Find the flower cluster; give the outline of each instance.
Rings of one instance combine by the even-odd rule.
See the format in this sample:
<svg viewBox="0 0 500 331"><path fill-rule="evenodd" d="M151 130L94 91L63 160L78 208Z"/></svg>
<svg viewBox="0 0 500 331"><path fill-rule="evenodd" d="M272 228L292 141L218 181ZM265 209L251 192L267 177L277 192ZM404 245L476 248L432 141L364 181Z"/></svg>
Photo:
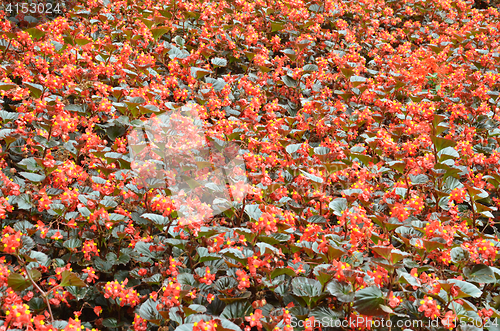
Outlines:
<svg viewBox="0 0 500 331"><path fill-rule="evenodd" d="M114 299L120 306L129 305L132 307L134 307L139 304L140 300L139 294L134 289L124 287L128 284L128 279L121 282L115 281L111 282L107 282L104 288L104 297Z"/></svg>
<svg viewBox="0 0 500 331"><path fill-rule="evenodd" d="M23 303L23 301L11 288L7 288L6 295L2 309L6 317L4 322L16 327L20 328L24 327L31 326L32 320L31 322L32 314L28 305Z"/></svg>
<svg viewBox="0 0 500 331"><path fill-rule="evenodd" d="M90 261L92 256L94 256L99 255L99 251L100 251L97 247L97 243L94 242L94 240L86 240L83 244L82 252L84 253L84 257L85 259Z"/></svg>
<svg viewBox="0 0 500 331"><path fill-rule="evenodd" d="M17 250L21 245L21 241L22 233L19 231L15 231L12 227L8 226L3 229L2 234L2 240L1 238L2 247L1 247L4 253L15 253Z"/></svg>
<svg viewBox="0 0 500 331"><path fill-rule="evenodd" d="M420 308L419 306L418 311L423 312L425 316L431 318L431 319L435 319L441 315L440 311L441 307L437 304L436 300L435 300L430 297L425 296L419 303L420 303Z"/></svg>
<svg viewBox="0 0 500 331"><path fill-rule="evenodd" d="M161 300L163 304L166 308L169 308L180 305L181 293L181 284L178 283L173 281L169 281L167 284L162 287L163 293L162 297L161 295Z"/></svg>

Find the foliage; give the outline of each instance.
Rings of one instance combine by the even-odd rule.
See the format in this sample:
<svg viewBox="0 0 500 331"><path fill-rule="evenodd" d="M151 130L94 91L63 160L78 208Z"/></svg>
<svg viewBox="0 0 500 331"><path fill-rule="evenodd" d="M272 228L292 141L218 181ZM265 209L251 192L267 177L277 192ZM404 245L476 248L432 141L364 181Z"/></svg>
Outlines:
<svg viewBox="0 0 500 331"><path fill-rule="evenodd" d="M489 1L352 0L303 1L231 0L211 1L90 0L77 2L65 15L34 23L21 13L13 20L1 19L0 48L0 146L1 184L0 330L15 329L56 330L257 330L299 330L340 325L344 329L361 330L390 319L394 330L486 329L495 331L500 305L500 286L498 217L500 173L499 122L500 12ZM179 207L165 186L147 186L132 163L127 135L144 127L144 122L181 108L190 101L201 116L208 142L234 142L244 159L249 182L233 188L247 193L222 213L207 220L179 220ZM424 321L425 327L397 327L399 321ZM199 192L221 189L215 185L197 188ZM193 201L193 209L207 208Z"/></svg>

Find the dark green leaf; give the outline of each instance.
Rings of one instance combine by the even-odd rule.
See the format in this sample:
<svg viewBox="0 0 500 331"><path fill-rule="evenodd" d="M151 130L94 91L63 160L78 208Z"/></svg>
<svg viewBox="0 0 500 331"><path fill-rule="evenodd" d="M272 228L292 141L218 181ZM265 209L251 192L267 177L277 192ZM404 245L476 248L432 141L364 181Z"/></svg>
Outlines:
<svg viewBox="0 0 500 331"><path fill-rule="evenodd" d="M23 83L26 85L27 85L33 97L36 99L40 98L42 94L43 89L44 89L42 85L37 84L28 82Z"/></svg>
<svg viewBox="0 0 500 331"><path fill-rule="evenodd" d="M328 284L326 289L341 302L347 302L345 303L353 302L355 294L353 291L351 284L337 281L338 280L333 280Z"/></svg>
<svg viewBox="0 0 500 331"><path fill-rule="evenodd" d="M357 76L352 76L350 77L350 81L352 85L352 86L356 87L360 85L365 82L366 82L367 79L365 77Z"/></svg>
<svg viewBox="0 0 500 331"><path fill-rule="evenodd" d="M259 205L246 205L245 208L245 212L251 219L255 220L259 220L262 215L262 211L260 210Z"/></svg>
<svg viewBox="0 0 500 331"><path fill-rule="evenodd" d="M311 315L315 317L316 321L314 322L318 322L321 323L324 327L329 328L337 324L335 323L341 316L342 318L342 313L333 311L333 310L327 307L321 306L316 308L311 312Z"/></svg>
<svg viewBox="0 0 500 331"><path fill-rule="evenodd" d="M211 61L211 63L215 66L219 67L223 67L227 66L227 60L223 58L213 58Z"/></svg>
<svg viewBox="0 0 500 331"><path fill-rule="evenodd" d="M102 325L108 328L117 328L122 325L124 324L122 323L118 323L118 320L115 318L107 318L102 321Z"/></svg>
<svg viewBox="0 0 500 331"><path fill-rule="evenodd" d="M360 290L355 293L355 297L354 306L357 311L363 315L372 316L383 314L384 312L381 306L385 303L384 295L380 289L375 286L371 286Z"/></svg>
<svg viewBox="0 0 500 331"><path fill-rule="evenodd" d="M20 172L19 174L29 180L33 182L40 182L45 179L45 175L41 175L33 173L25 172Z"/></svg>
<svg viewBox="0 0 500 331"><path fill-rule="evenodd" d="M151 299L147 299L141 306L139 310L139 314L142 318L155 324L158 324L159 322L162 318L158 311L156 307L159 304Z"/></svg>
<svg viewBox="0 0 500 331"><path fill-rule="evenodd" d="M296 275L295 271L291 269L287 268L277 268L273 270L270 277L273 279L279 276L284 274L288 275L292 277L295 277Z"/></svg>
<svg viewBox="0 0 500 331"><path fill-rule="evenodd" d="M318 71L318 66L314 64L308 64L304 66L303 69L306 72L313 72Z"/></svg>
<svg viewBox="0 0 500 331"><path fill-rule="evenodd" d="M321 295L321 291L322 287L320 282L316 280L303 277L298 277L293 279L291 284L292 286L292 293L300 297L317 297Z"/></svg>
<svg viewBox="0 0 500 331"><path fill-rule="evenodd" d="M152 28L151 31L153 38L156 40L160 39L162 36L170 31L170 28L168 27L159 27L155 28Z"/></svg>
<svg viewBox="0 0 500 331"><path fill-rule="evenodd" d="M453 263L459 263L463 262L468 261L470 253L466 250L459 246L460 247L456 247L452 248L450 255L451 259Z"/></svg>
<svg viewBox="0 0 500 331"><path fill-rule="evenodd" d="M63 246L69 249L71 249L79 247L82 245L82 241L76 238L71 238L73 239L66 240L63 244Z"/></svg>
<svg viewBox="0 0 500 331"><path fill-rule="evenodd" d="M20 274L11 272L8 277L7 282L8 286L12 288L15 291L22 291L26 289L30 286L31 286L31 282L27 279L26 279L21 275Z"/></svg>
<svg viewBox="0 0 500 331"><path fill-rule="evenodd" d="M192 67L191 68L191 75L195 78L199 79L211 73L211 71L202 68Z"/></svg>
<svg viewBox="0 0 500 331"><path fill-rule="evenodd" d="M4 83L0 83L0 90L5 91L6 91L16 88L17 86L16 84Z"/></svg>
<svg viewBox="0 0 500 331"><path fill-rule="evenodd" d="M252 308L250 302L246 301L237 301L226 306L220 316L224 318L229 319L242 318L249 315L250 311Z"/></svg>
<svg viewBox="0 0 500 331"><path fill-rule="evenodd" d="M286 75L281 77L286 86L293 88L297 87L297 81Z"/></svg>
<svg viewBox="0 0 500 331"><path fill-rule="evenodd" d="M272 33L273 32L278 31L284 29L285 24L282 22L271 22Z"/></svg>
<svg viewBox="0 0 500 331"><path fill-rule="evenodd" d="M347 200L344 198L339 198L330 202L329 207L329 208L333 210L335 215L339 216L343 216L342 215L345 210L347 210Z"/></svg>
<svg viewBox="0 0 500 331"><path fill-rule="evenodd" d="M485 283L487 284L496 282L496 278L495 276L492 268L488 266L484 265L476 265L472 267L472 268L469 272L467 278L468 276L468 281L480 283Z"/></svg>
<svg viewBox="0 0 500 331"><path fill-rule="evenodd" d="M37 28L31 28L26 30L33 39L38 40L45 36L46 34L47 33Z"/></svg>
<svg viewBox="0 0 500 331"><path fill-rule="evenodd" d="M66 270L61 273L62 279L60 285L61 286L72 286L83 287L87 286L76 274L67 270Z"/></svg>
<svg viewBox="0 0 500 331"><path fill-rule="evenodd" d="M298 151L300 148L302 144L292 144L285 147L286 151L290 154L292 154Z"/></svg>

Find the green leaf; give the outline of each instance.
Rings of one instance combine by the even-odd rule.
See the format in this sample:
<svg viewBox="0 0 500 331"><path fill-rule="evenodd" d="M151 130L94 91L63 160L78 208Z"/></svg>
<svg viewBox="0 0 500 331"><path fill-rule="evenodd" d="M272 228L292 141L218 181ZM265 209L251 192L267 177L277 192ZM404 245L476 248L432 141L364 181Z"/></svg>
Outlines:
<svg viewBox="0 0 500 331"><path fill-rule="evenodd" d="M311 316L314 316L316 320L315 322L318 321L325 327L328 329L335 325L335 321L342 317L342 313L336 312L329 308L327 307L321 306L316 308L311 312Z"/></svg>
<svg viewBox="0 0 500 331"><path fill-rule="evenodd" d="M92 42L93 41L83 38L76 38L75 40L77 45L81 46L86 45Z"/></svg>
<svg viewBox="0 0 500 331"><path fill-rule="evenodd" d="M275 268L272 272L270 277L273 279L281 275L285 274L292 277L295 277L296 275L295 271L291 269L287 268Z"/></svg>
<svg viewBox="0 0 500 331"><path fill-rule="evenodd" d="M189 54L187 51L183 50L180 49L174 46L169 52L169 57L172 59L178 58L183 59L189 56Z"/></svg>
<svg viewBox="0 0 500 331"><path fill-rule="evenodd" d="M241 328L234 323L229 320L225 318L221 318L220 320L222 328L222 330L223 330L242 331Z"/></svg>
<svg viewBox="0 0 500 331"><path fill-rule="evenodd" d="M328 284L326 289L335 297L341 302L350 303L348 302L353 302L355 295L355 294L352 287L350 283L348 283L340 282L336 280L333 280Z"/></svg>
<svg viewBox="0 0 500 331"><path fill-rule="evenodd" d="M464 262L469 260L470 253L466 250L461 247L453 247L450 253L451 261L454 263L459 263Z"/></svg>
<svg viewBox="0 0 500 331"><path fill-rule="evenodd" d="M284 29L285 24L282 22L271 22L271 24L272 32L279 31L283 29Z"/></svg>
<svg viewBox="0 0 500 331"><path fill-rule="evenodd" d="M398 249L392 249L391 254L390 261L391 261L393 265L397 263L410 255L410 253L404 252Z"/></svg>
<svg viewBox="0 0 500 331"><path fill-rule="evenodd" d="M183 311L186 317L191 315L199 313L202 314L206 312L206 307L196 304L192 304L188 307L183 307Z"/></svg>
<svg viewBox="0 0 500 331"><path fill-rule="evenodd" d="M467 278L468 281L480 283L487 283L487 284L496 282L496 278L494 274L494 272L492 268L486 265L479 264L472 267L468 273Z"/></svg>
<svg viewBox="0 0 500 331"><path fill-rule="evenodd" d="M251 303L246 300L244 301L238 301L230 304L226 306L220 316L227 319L231 319L242 318L249 315L250 312L252 308Z"/></svg>
<svg viewBox="0 0 500 331"><path fill-rule="evenodd" d="M46 34L47 33L37 28L29 28L31 29L27 29L26 31L33 39L38 40L45 36Z"/></svg>
<svg viewBox="0 0 500 331"><path fill-rule="evenodd" d="M325 223L327 221L325 217L320 215L316 215L309 217L306 222L309 223Z"/></svg>
<svg viewBox="0 0 500 331"><path fill-rule="evenodd" d="M125 265L129 262L131 257L130 256L129 254L122 251L121 253L120 251L120 256L116 259L117 264L121 264Z"/></svg>
<svg viewBox="0 0 500 331"><path fill-rule="evenodd" d="M317 69L319 69L317 65L313 64L307 64L302 68L304 72L314 72L319 70Z"/></svg>
<svg viewBox="0 0 500 331"><path fill-rule="evenodd" d="M184 182L188 184L189 187L193 190L201 186L203 186L203 184L202 184L191 177L190 176L180 175Z"/></svg>
<svg viewBox="0 0 500 331"><path fill-rule="evenodd" d="M285 54L293 61L295 60L297 56L295 51L292 49L284 49L286 50L281 51Z"/></svg>
<svg viewBox="0 0 500 331"><path fill-rule="evenodd" d="M68 286L66 287L66 291L67 291L74 296L77 300L81 300L85 298L86 295L89 290L89 288L80 287L72 286Z"/></svg>
<svg viewBox="0 0 500 331"><path fill-rule="evenodd" d="M379 315L385 313L381 306L385 303L383 292L379 288L375 286L371 286L360 290L355 293L355 297L354 306L356 310L360 313L364 315L371 316Z"/></svg>
<svg viewBox="0 0 500 331"><path fill-rule="evenodd" d="M403 284L409 284L415 287L420 287L422 286L420 282L412 275L408 273L401 273L400 275L399 282Z"/></svg>
<svg viewBox="0 0 500 331"><path fill-rule="evenodd" d="M148 259L151 259L156 257L156 255L152 252L151 252L149 248L152 244L150 243L146 243L142 241L138 241L140 242L137 242L134 248L134 251L139 254Z"/></svg>
<svg viewBox="0 0 500 331"><path fill-rule="evenodd" d="M457 286L459 288L459 292L457 296L455 296L456 300L458 298L473 297L477 298L481 296L482 295L482 291L474 285L468 282L455 279L450 279L446 281L448 284ZM446 285L441 282L441 286L446 290Z"/></svg>
<svg viewBox="0 0 500 331"><path fill-rule="evenodd" d="M161 283L162 279L162 275L160 274L155 274L150 277L141 280L144 282L151 285L154 284L159 285Z"/></svg>
<svg viewBox="0 0 500 331"><path fill-rule="evenodd" d="M191 67L191 75L195 78L199 79L205 76L210 74L211 72L211 71L201 68L195 67Z"/></svg>
<svg viewBox="0 0 500 331"><path fill-rule="evenodd" d="M389 161L391 162L387 162L387 164L390 168L395 170L399 172L399 173L403 173L406 166L406 163L402 161Z"/></svg>
<svg viewBox="0 0 500 331"><path fill-rule="evenodd" d="M330 202L329 207L329 208L333 210L335 215L338 216L342 216L343 213L346 209L347 211L347 200L344 198L339 198Z"/></svg>
<svg viewBox="0 0 500 331"><path fill-rule="evenodd" d="M160 225L164 225L168 224L168 218L161 215L149 213L144 213L146 214L142 214L141 217L145 218L155 223Z"/></svg>
<svg viewBox="0 0 500 331"><path fill-rule="evenodd" d="M260 253L263 255L264 254L279 254L279 252L278 248L263 242L259 242L255 245L260 249Z"/></svg>
<svg viewBox="0 0 500 331"><path fill-rule="evenodd" d="M353 87L356 87L362 84L368 80L364 77L358 76L351 76L350 79L350 81Z"/></svg>
<svg viewBox="0 0 500 331"><path fill-rule="evenodd" d="M459 158L460 156L456 150L452 147L446 147L439 151L437 155L438 156L438 160L441 162L448 159L453 158Z"/></svg>
<svg viewBox="0 0 500 331"><path fill-rule="evenodd" d="M94 258L94 267L98 270L102 272L106 273L110 272L112 267L113 267L113 264L100 258L101 257L98 257Z"/></svg>
<svg viewBox="0 0 500 331"><path fill-rule="evenodd" d="M63 246L69 249L71 249L79 247L82 245L82 241L81 240L76 238L71 238L73 239L66 240L63 244Z"/></svg>
<svg viewBox="0 0 500 331"><path fill-rule="evenodd" d="M121 136L127 132L127 128L124 126L118 125L114 125L114 126L107 128L106 133L110 139L115 140L116 138Z"/></svg>
<svg viewBox="0 0 500 331"><path fill-rule="evenodd" d="M259 220L262 215L262 211L260 210L259 205L255 204L256 205L246 205L245 208L245 212L251 219L255 220Z"/></svg>
<svg viewBox="0 0 500 331"><path fill-rule="evenodd" d="M27 279L26 279L21 275L20 274L11 272L8 277L7 282L8 286L12 288L15 291L22 291L26 289L31 286L31 282Z"/></svg>
<svg viewBox="0 0 500 331"><path fill-rule="evenodd" d="M33 97L36 99L40 98L44 89L45 88L41 85L33 83L28 82L24 82L24 86L25 84L29 89Z"/></svg>
<svg viewBox="0 0 500 331"><path fill-rule="evenodd" d="M315 147L313 150L316 155L328 155L326 154L330 153L330 148L322 146L320 147Z"/></svg>
<svg viewBox="0 0 500 331"><path fill-rule="evenodd" d="M155 27L157 28L152 28L151 31L153 38L156 40L160 39L162 36L170 31L170 28L168 27Z"/></svg>
<svg viewBox="0 0 500 331"><path fill-rule="evenodd" d="M45 175L41 175L33 173L25 172L20 172L19 174L29 180L33 182L40 182L45 179Z"/></svg>
<svg viewBox="0 0 500 331"><path fill-rule="evenodd" d="M4 83L0 83L0 90L5 91L6 91L16 88L17 86L16 84Z"/></svg>
<svg viewBox="0 0 500 331"><path fill-rule="evenodd" d="M317 280L304 277L298 277L293 279L291 283L292 289L292 293L297 296L302 297L316 297L320 296L322 292L322 288L321 283Z"/></svg>
<svg viewBox="0 0 500 331"><path fill-rule="evenodd" d="M319 183L323 183L323 178L310 174L302 170L300 170L304 176L313 181Z"/></svg>
<svg viewBox="0 0 500 331"><path fill-rule="evenodd" d="M220 58L216 57L218 58L213 58L211 61L212 64L217 67L223 67L227 66L227 60L224 58Z"/></svg>
<svg viewBox="0 0 500 331"><path fill-rule="evenodd" d="M302 144L293 144L286 146L285 150L290 154L292 154L298 151L300 148Z"/></svg>
<svg viewBox="0 0 500 331"><path fill-rule="evenodd" d="M146 114L155 113L159 113L160 111L161 110L157 107L153 105L149 105L141 106L141 104L138 108L141 112L141 114L146 115Z"/></svg>
<svg viewBox="0 0 500 331"><path fill-rule="evenodd" d="M27 194L21 194L13 201L18 204L19 209L28 210L30 210L32 206L31 199L31 197Z"/></svg>
<svg viewBox="0 0 500 331"><path fill-rule="evenodd" d="M60 43L56 41L52 40L51 43L53 44L56 51L57 52L58 52L63 48L63 44Z"/></svg>
<svg viewBox="0 0 500 331"><path fill-rule="evenodd" d="M208 249L205 247L197 247L197 251L199 255L199 261L202 262L208 261L219 260L222 258L221 255L214 253L209 253Z"/></svg>
<svg viewBox="0 0 500 331"><path fill-rule="evenodd" d="M353 68L340 68L341 71L346 78L350 78L354 73L355 72L351 69Z"/></svg>
<svg viewBox="0 0 500 331"><path fill-rule="evenodd" d="M123 325L123 322L119 323L118 324L118 320L115 318L107 318L102 321L102 325L108 328L112 328L110 329L121 327L119 326Z"/></svg>
<svg viewBox="0 0 500 331"><path fill-rule="evenodd" d="M30 258L34 259L39 263L42 265L47 266L49 265L51 260L49 258L45 253L40 252L32 250L30 253Z"/></svg>
<svg viewBox="0 0 500 331"><path fill-rule="evenodd" d="M426 175L422 174L416 175L411 175L410 173L410 180L412 185L416 185L428 183L429 179Z"/></svg>
<svg viewBox="0 0 500 331"><path fill-rule="evenodd" d="M186 323L178 326L174 331L192 331L194 328L194 323Z"/></svg>
<svg viewBox="0 0 500 331"><path fill-rule="evenodd" d="M156 307L158 303L152 300L153 299L148 299L143 303L139 309L139 315L144 319L157 325L162 318L158 311Z"/></svg>
<svg viewBox="0 0 500 331"><path fill-rule="evenodd" d="M227 276L225 276L220 278L215 281L215 289L219 291L226 291L237 287L238 283L234 278Z"/></svg>
<svg viewBox="0 0 500 331"><path fill-rule="evenodd" d="M431 139L436 147L436 149L438 152L447 147L454 147L457 143L453 140L451 140L439 137L433 136L431 136Z"/></svg>
<svg viewBox="0 0 500 331"><path fill-rule="evenodd" d="M86 287L87 285L74 273L67 270L66 270L61 273L62 279L60 285L61 286L66 287L64 286L69 286Z"/></svg>
<svg viewBox="0 0 500 331"><path fill-rule="evenodd" d="M286 86L293 88L297 87L297 81L290 77L286 75L285 75L281 77L283 82L284 82Z"/></svg>
<svg viewBox="0 0 500 331"><path fill-rule="evenodd" d="M31 310L39 311L43 310L46 306L46 303L44 299L40 297L36 297L36 296L30 300L28 304Z"/></svg>

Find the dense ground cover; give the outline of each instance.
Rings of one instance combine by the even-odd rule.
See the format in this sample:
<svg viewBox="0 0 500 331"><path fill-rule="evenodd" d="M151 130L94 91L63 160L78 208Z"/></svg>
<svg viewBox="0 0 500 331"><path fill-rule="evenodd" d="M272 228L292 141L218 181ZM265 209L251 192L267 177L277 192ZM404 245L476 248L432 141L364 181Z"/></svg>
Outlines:
<svg viewBox="0 0 500 331"><path fill-rule="evenodd" d="M148 330L310 330L318 328L396 330L498 330L500 288L498 213L499 161L500 12L488 1L410 0L246 1L90 0L76 4L68 13L36 24L28 17L2 12L0 50L1 186L0 329L62 330ZM231 183L232 200L223 213L211 218L183 217L167 186L146 181L147 170L132 157L127 138L151 120L182 109L187 104L201 117L208 144L219 146L232 142L245 162L247 182L236 175ZM220 190L223 184L215 183L195 189L197 196ZM211 212L211 207L195 199L188 201L194 209ZM157 169L156 181L175 174Z"/></svg>

